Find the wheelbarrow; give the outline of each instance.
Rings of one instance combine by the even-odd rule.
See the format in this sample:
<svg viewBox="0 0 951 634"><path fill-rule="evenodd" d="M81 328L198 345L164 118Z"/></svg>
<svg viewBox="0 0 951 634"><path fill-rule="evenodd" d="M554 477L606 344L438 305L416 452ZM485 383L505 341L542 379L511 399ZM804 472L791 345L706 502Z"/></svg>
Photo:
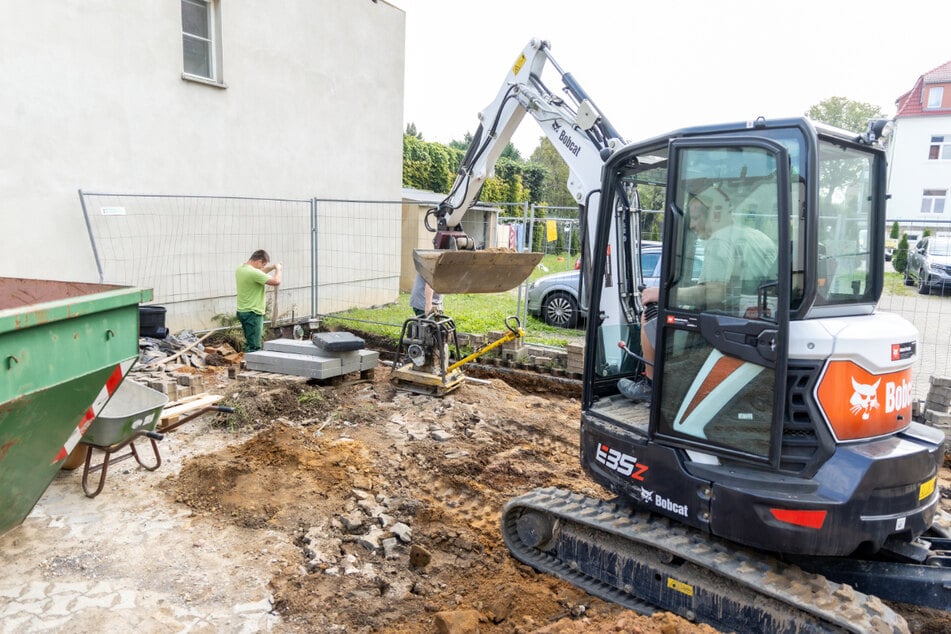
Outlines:
<svg viewBox="0 0 951 634"><path fill-rule="evenodd" d="M163 439L165 434L209 411L233 413L233 408L209 405L180 418L174 424L164 426L159 433L156 429L168 400L166 395L132 381L124 381L91 425L80 441L87 449L82 477L82 485L85 495L91 498L96 496L103 490L109 466L133 457L140 466L149 471L158 469L162 461L157 442ZM148 439L154 458L145 460L135 445L136 440ZM99 477L95 489L91 489L88 475L99 472ZM101 462L93 464L94 448L104 453Z"/></svg>

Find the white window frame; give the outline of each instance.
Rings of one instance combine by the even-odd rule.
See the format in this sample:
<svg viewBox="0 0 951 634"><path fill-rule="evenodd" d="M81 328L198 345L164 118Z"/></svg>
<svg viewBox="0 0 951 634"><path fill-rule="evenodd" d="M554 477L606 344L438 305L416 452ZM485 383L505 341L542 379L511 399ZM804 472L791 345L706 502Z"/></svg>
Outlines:
<svg viewBox="0 0 951 634"><path fill-rule="evenodd" d="M951 135L945 134L943 135L932 135L930 139L928 157L929 160L951 160Z"/></svg>
<svg viewBox="0 0 951 634"><path fill-rule="evenodd" d="M222 74L222 61L220 5L222 0L181 0L182 15L183 79L221 87L225 86ZM208 76L188 71L185 67L186 60L185 55L186 44L195 41L202 42L207 52L209 72ZM206 13L207 33L191 33L185 31L184 16L186 5L203 9Z"/></svg>
<svg viewBox="0 0 951 634"><path fill-rule="evenodd" d="M943 86L933 86L929 88L926 109L936 109L942 107L943 97Z"/></svg>
<svg viewBox="0 0 951 634"><path fill-rule="evenodd" d="M936 189L923 189L922 201L920 210L922 214L943 214L945 209L945 205L947 194L947 189L934 188Z"/></svg>

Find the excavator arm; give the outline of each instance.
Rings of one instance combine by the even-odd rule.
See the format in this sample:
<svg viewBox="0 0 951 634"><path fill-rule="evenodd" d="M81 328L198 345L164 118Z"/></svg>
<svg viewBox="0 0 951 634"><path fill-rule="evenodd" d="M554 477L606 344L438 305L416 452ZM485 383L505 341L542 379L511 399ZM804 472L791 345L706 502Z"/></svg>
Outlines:
<svg viewBox="0 0 951 634"><path fill-rule="evenodd" d="M452 188L445 199L426 214L426 227L435 233L433 250L418 251L413 255L417 269L436 291L448 293L473 292L496 292L514 287L526 278L540 259L540 254L485 252L474 251L476 245L460 226L463 215L478 199L485 181L493 175L496 162L527 113L534 118L569 167L568 189L580 206L596 211L602 167L607 156L624 144L623 140L570 73L564 72L552 58L547 41L532 39L512 65L495 99L478 114L480 123L461 164ZM562 85L561 94L555 92L546 85L541 75L548 65L558 74ZM447 255L449 251L471 253Z"/></svg>

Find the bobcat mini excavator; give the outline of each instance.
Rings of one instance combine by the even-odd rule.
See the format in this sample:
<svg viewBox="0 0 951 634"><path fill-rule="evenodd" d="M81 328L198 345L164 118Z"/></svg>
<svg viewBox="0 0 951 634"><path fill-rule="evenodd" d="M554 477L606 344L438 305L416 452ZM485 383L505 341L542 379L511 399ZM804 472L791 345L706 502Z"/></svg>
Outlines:
<svg viewBox="0 0 951 634"><path fill-rule="evenodd" d="M912 367L918 354L916 329L900 317L875 310L883 285L886 166L879 121L860 134L825 127L802 118L754 121L683 129L638 143L625 143L575 82L552 61L547 42L532 39L513 66L496 100L487 108L449 200L435 214L450 221L479 191L469 172L507 142L520 116L531 113L570 166L570 185L585 221L580 296L588 309L580 446L582 469L614 497L600 500L562 489L540 488L510 501L502 512L501 533L513 556L539 570L559 576L596 595L645 613L660 609L736 632L902 632L908 624L880 599L951 611L951 547L945 518L938 511L937 472L944 458L943 433L912 421ZM639 376L647 359L629 351L640 349L642 275L639 266L640 231L648 215L640 201L662 200L663 266L657 309L652 401L647 408L619 394L618 380ZM751 231L775 245L766 266L752 267ZM540 77L547 60L561 73L568 101L548 90ZM707 203L706 232L691 215L694 198Z"/></svg>

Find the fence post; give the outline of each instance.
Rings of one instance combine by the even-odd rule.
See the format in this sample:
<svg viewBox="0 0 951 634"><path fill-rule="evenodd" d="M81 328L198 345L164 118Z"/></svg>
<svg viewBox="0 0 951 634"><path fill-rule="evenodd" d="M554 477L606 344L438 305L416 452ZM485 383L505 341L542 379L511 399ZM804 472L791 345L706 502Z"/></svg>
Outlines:
<svg viewBox="0 0 951 634"><path fill-rule="evenodd" d="M311 266L311 315L315 318L318 314L318 264L317 266L318 250L317 217L317 199L315 197L311 199Z"/></svg>
<svg viewBox="0 0 951 634"><path fill-rule="evenodd" d="M104 274L102 264L99 255L86 204L84 195L81 187L78 192L80 198L81 206L94 257L96 264L99 277L99 283L104 284Z"/></svg>
<svg viewBox="0 0 951 634"><path fill-rule="evenodd" d="M525 200L522 204L522 215L521 219L522 233L525 237L519 251L523 251L532 252L533 239L532 234L532 225L529 221L529 202ZM517 312L520 322L524 326L527 322L527 297L529 281L526 279L520 285L518 289ZM534 203L531 207L531 213L534 214ZM527 243L527 249L523 246Z"/></svg>

